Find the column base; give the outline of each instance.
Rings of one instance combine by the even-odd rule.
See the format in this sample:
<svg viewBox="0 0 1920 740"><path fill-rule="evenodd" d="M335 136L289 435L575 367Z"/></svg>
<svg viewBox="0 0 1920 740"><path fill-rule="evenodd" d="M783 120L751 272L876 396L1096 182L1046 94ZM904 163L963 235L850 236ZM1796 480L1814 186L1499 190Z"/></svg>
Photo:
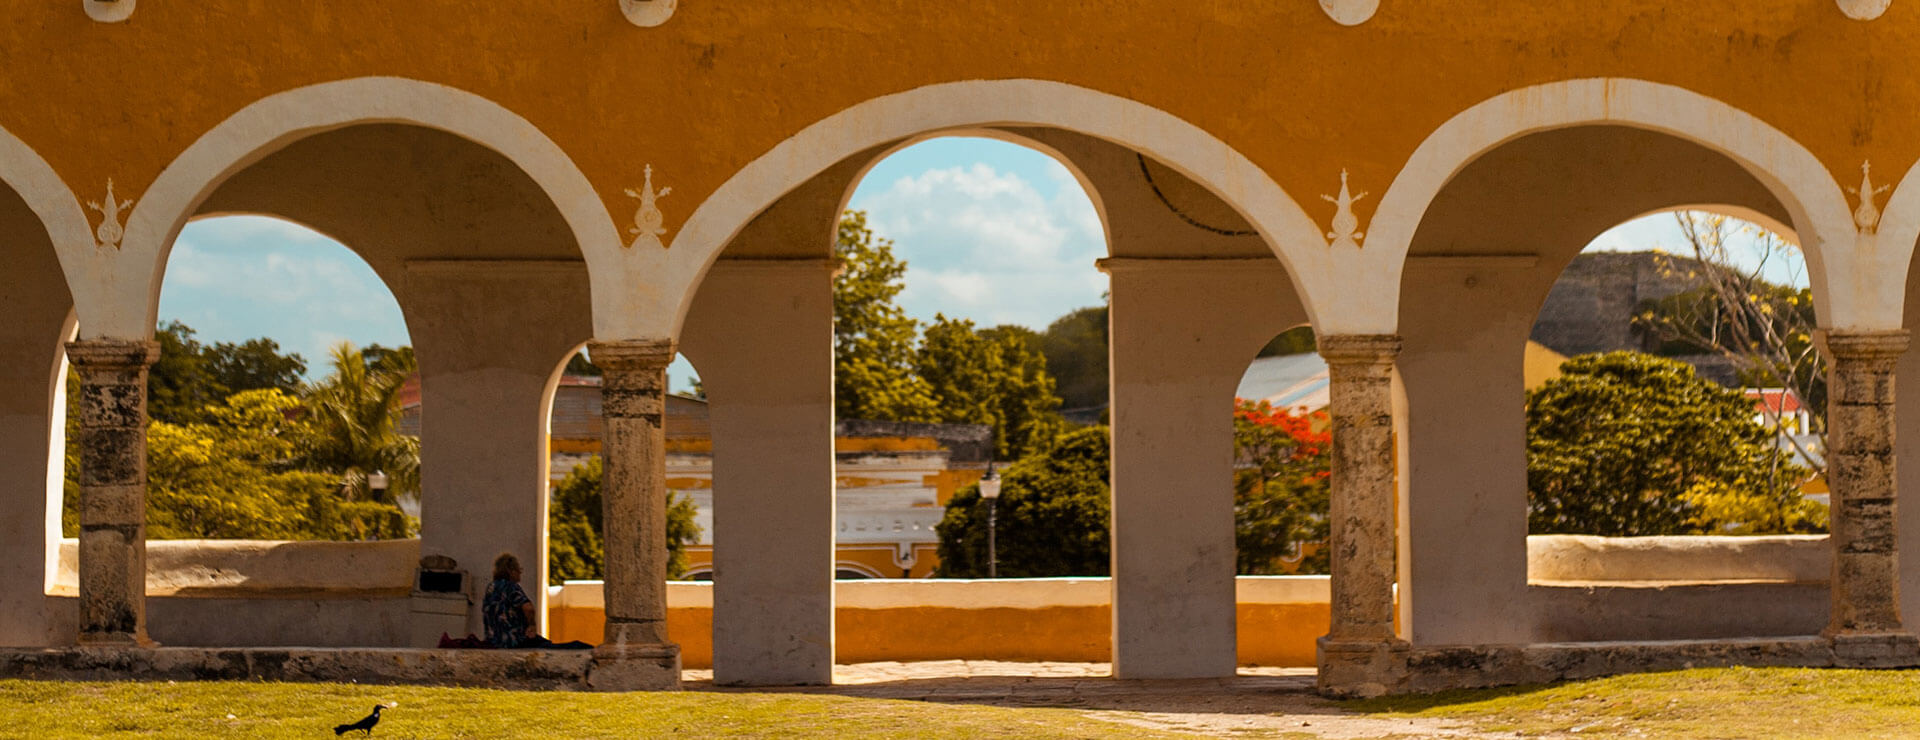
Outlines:
<svg viewBox="0 0 1920 740"><path fill-rule="evenodd" d="M119 632L83 632L77 635L76 642L81 647L127 647L150 648L159 647L158 643L141 633Z"/></svg>
<svg viewBox="0 0 1920 740"><path fill-rule="evenodd" d="M1317 691L1324 696L1335 698L1369 698L1407 691L1409 646L1406 641L1396 639L1382 640L1347 640L1335 641L1323 636L1317 641L1318 655Z"/></svg>
<svg viewBox="0 0 1920 740"><path fill-rule="evenodd" d="M1896 668L1920 666L1920 637L1906 631L1865 632L1849 631L1826 635L1832 644L1834 663L1837 667L1854 668Z"/></svg>
<svg viewBox="0 0 1920 740"><path fill-rule="evenodd" d="M678 691L681 687L681 658L679 645L673 643L651 644L629 644L620 645L604 645L594 648L592 660L588 670L587 683L591 690L609 692L642 691Z"/></svg>

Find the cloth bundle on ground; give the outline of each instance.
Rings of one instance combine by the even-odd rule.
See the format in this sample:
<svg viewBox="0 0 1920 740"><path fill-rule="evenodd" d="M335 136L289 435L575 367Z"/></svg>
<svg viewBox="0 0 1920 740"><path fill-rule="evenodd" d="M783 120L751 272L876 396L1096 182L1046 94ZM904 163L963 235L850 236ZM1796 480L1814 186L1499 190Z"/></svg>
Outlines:
<svg viewBox="0 0 1920 740"><path fill-rule="evenodd" d="M441 649L499 649L494 645L472 633L462 638L454 638L444 631L437 646ZM543 637L532 637L524 640L513 649L556 649L560 650L591 649L594 645L578 640L562 643L554 643Z"/></svg>

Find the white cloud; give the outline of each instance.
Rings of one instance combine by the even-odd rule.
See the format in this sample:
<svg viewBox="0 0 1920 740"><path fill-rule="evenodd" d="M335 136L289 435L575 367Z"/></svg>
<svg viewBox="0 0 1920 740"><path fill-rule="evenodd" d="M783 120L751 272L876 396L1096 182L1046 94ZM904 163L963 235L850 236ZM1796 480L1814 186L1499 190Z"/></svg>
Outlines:
<svg viewBox="0 0 1920 740"><path fill-rule="evenodd" d="M999 171L984 163L932 169L893 181L882 190L860 199L853 207L869 212L869 223L880 236L896 241L895 253L909 263L900 303L912 316L928 320L936 313L972 319L981 324L1017 323L1041 330L1057 317L1076 308L1098 304L1107 282L1092 263L1107 253L1098 217L1085 193L1066 169L1050 160L1039 173L1048 194L1018 173Z"/></svg>
<svg viewBox="0 0 1920 740"><path fill-rule="evenodd" d="M205 219L191 223L183 231L170 255L162 287L160 321L179 319L193 327L203 341L238 341L265 336L280 342L284 351L298 352L307 359L311 373L323 374L327 347L343 338L362 344L404 344L409 341L396 300L375 273L344 245L296 224L268 218L243 216Z"/></svg>

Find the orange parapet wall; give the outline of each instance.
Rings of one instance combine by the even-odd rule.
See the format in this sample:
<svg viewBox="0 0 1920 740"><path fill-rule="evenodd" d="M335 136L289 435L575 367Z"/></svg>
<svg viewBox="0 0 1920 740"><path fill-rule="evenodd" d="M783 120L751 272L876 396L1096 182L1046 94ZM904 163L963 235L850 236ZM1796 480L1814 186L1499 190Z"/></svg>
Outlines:
<svg viewBox="0 0 1920 740"><path fill-rule="evenodd" d="M843 581L836 584L836 663L970 659L985 660L1100 662L1110 661L1111 628L1110 587L1106 579L1055 579ZM1315 640L1328 631L1329 615L1326 577L1246 577L1239 580L1238 653L1241 665L1308 667L1315 665ZM712 657L712 608L710 584L676 583L669 585L668 628L687 668L710 668ZM551 639L597 642L605 629L598 582L571 582L548 599Z"/></svg>

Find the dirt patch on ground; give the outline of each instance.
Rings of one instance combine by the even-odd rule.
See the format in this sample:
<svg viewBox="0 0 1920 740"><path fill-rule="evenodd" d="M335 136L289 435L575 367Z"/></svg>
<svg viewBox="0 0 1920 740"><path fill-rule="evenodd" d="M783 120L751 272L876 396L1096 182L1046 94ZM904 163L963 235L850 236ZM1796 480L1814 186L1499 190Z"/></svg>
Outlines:
<svg viewBox="0 0 1920 740"><path fill-rule="evenodd" d="M920 663L875 663L835 666L835 686L816 687L732 689L712 686L710 671L687 671L688 690L789 691L861 697L1013 707L1047 707L1084 710L1086 717L1139 727L1207 736L1286 736L1349 739L1362 738L1470 738L1495 737L1457 722L1428 719L1385 718L1347 712L1312 692L1314 677L1312 669L1249 668L1232 678L1179 680L1117 680L1110 678L1111 666L1103 663L1017 663L993 661L944 661Z"/></svg>

